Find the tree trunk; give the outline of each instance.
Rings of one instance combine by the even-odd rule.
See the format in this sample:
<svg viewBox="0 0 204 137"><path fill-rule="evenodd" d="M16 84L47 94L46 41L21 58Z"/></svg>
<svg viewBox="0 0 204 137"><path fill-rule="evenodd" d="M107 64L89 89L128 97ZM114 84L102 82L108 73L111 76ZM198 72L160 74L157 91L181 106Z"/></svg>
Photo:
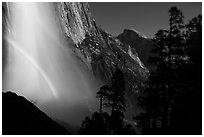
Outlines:
<svg viewBox="0 0 204 137"><path fill-rule="evenodd" d="M100 104L99 113L102 114L102 94L100 97Z"/></svg>
<svg viewBox="0 0 204 137"><path fill-rule="evenodd" d="M154 134L155 136L157 128L156 121L156 117L154 113L152 123L152 134Z"/></svg>
<svg viewBox="0 0 204 137"><path fill-rule="evenodd" d="M167 128L168 118L168 106L166 100L166 96L165 98L166 94L166 90L164 90L163 95L163 101L162 114L162 130L165 135L165 133Z"/></svg>

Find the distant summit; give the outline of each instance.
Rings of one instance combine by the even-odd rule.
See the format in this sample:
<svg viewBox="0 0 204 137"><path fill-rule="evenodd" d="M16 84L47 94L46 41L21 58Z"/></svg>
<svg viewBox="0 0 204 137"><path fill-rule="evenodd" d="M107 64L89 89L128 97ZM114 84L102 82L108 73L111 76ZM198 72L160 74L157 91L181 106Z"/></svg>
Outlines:
<svg viewBox="0 0 204 137"><path fill-rule="evenodd" d="M155 45L156 45L153 41L148 38L142 33L134 29L124 29L124 31L116 37L118 39L126 46L122 47L126 50L130 49L128 47L130 46L133 52L133 53L137 53L140 59L149 70L151 70L155 68L151 62L150 62L149 58L156 56L156 54L151 51L153 50Z"/></svg>
<svg viewBox="0 0 204 137"><path fill-rule="evenodd" d="M136 33L138 36L139 37L143 38L148 39L148 37L146 35L139 31L135 29L129 28L131 29L124 29L124 33L129 31L132 32Z"/></svg>

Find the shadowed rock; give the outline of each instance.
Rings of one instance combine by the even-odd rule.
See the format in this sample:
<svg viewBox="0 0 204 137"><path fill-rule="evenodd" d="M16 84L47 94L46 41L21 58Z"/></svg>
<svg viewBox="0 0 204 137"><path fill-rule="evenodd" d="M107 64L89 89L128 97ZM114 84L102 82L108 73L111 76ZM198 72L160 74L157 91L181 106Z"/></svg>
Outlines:
<svg viewBox="0 0 204 137"><path fill-rule="evenodd" d="M25 98L14 93L9 91L9 92L2 93L2 133L3 135L7 134L14 135L61 135L70 134L67 130L58 124L49 117L37 107Z"/></svg>

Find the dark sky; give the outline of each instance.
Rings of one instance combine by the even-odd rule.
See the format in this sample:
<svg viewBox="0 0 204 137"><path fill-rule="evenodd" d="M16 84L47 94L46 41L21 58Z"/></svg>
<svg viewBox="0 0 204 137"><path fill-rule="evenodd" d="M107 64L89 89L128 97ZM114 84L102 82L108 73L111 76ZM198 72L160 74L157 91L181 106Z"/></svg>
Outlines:
<svg viewBox="0 0 204 137"><path fill-rule="evenodd" d="M184 19L185 23L186 23L192 18L198 15L198 14L202 14L202 3L196 3L182 2L184 3L176 2L122 2L96 2L94 3L90 3L89 2L92 15L95 19L97 24L100 25L107 31L113 35L116 36L122 32L124 28L130 28L135 29L145 34L147 37L152 38L156 32L160 29L163 29L168 28L168 11L171 6L175 6L179 8L183 13L185 18Z"/></svg>

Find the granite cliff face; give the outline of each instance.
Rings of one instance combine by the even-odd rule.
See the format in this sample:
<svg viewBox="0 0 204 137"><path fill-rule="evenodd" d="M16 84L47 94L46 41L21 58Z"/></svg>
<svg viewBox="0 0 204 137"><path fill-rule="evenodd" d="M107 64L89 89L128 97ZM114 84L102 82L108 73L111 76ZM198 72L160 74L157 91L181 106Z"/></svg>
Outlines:
<svg viewBox="0 0 204 137"><path fill-rule="evenodd" d="M149 73L148 69L144 65L138 56L136 50L135 52L131 46L128 47L128 51L124 49L125 45L121 41L110 34L106 32L101 28L97 26L95 21L91 15L88 3L66 2L62 3L58 3L58 8L62 25L67 36L72 39L75 45L75 49L74 49L76 53L93 72L95 75L100 77L104 82L108 82L110 79L112 74L116 67L119 67L124 73L127 83L127 88L133 91L137 91L138 86L140 86L143 81L147 80Z"/></svg>

